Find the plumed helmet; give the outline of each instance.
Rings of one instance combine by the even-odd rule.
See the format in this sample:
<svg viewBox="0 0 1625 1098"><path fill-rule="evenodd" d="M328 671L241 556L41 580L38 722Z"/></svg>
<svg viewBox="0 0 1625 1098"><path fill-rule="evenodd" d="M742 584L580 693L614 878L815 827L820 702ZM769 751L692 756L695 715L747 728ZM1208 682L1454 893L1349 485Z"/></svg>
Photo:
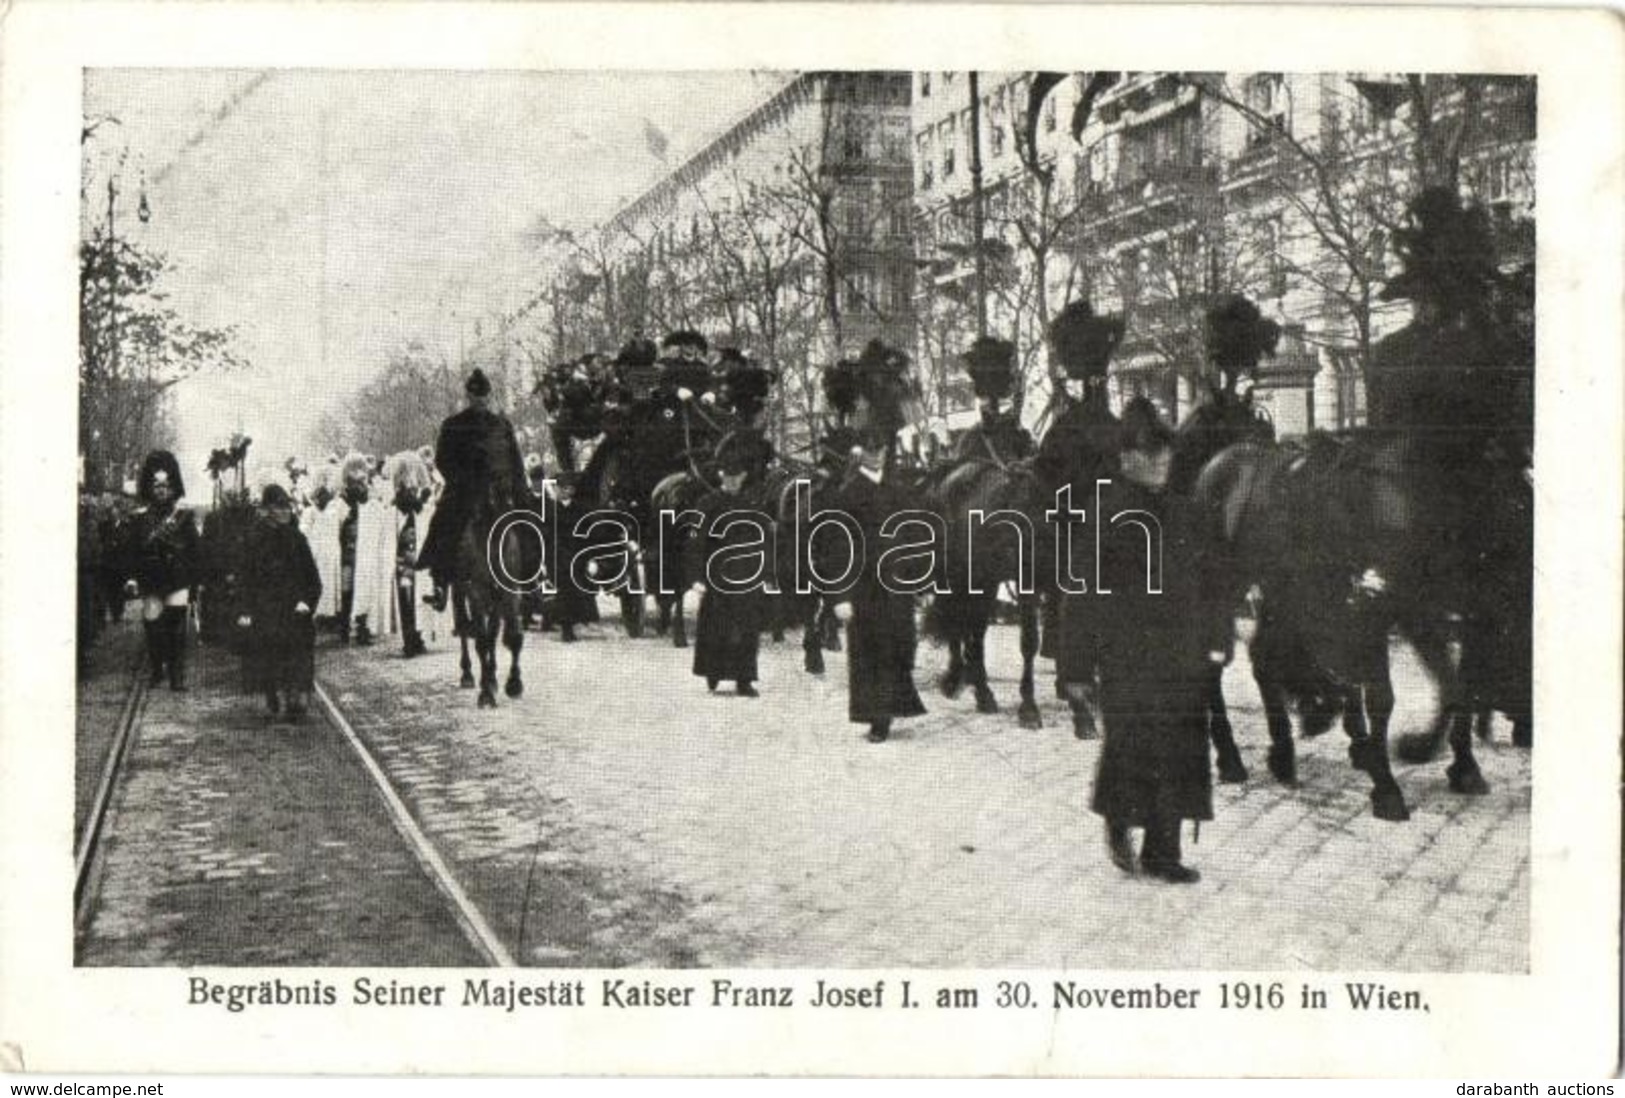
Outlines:
<svg viewBox="0 0 1625 1098"><path fill-rule="evenodd" d="M690 329L680 329L670 333L662 340L661 347L667 349L690 347L701 353L705 353L709 346L707 341L701 333Z"/></svg>
<svg viewBox="0 0 1625 1098"><path fill-rule="evenodd" d="M777 376L775 372L755 364L736 351L732 359L728 360L724 351L726 367L723 379L724 394L736 411L747 419L755 417L764 407Z"/></svg>
<svg viewBox="0 0 1625 1098"><path fill-rule="evenodd" d="M959 359L972 379L973 392L978 397L998 400L1009 396L1015 385L1016 346L1011 342L986 336L977 339Z"/></svg>
<svg viewBox="0 0 1625 1098"><path fill-rule="evenodd" d="M1078 380L1104 379L1107 375L1110 359L1124 337L1125 325L1121 315L1097 316L1086 298L1068 303L1050 325L1049 337L1053 354L1068 377Z"/></svg>
<svg viewBox="0 0 1625 1098"><path fill-rule="evenodd" d="M860 428L873 441L893 434L907 422L906 405L916 396L909 356L877 339L872 339L865 347L857 362Z"/></svg>
<svg viewBox="0 0 1625 1098"><path fill-rule="evenodd" d="M1240 294L1226 294L1216 299L1206 312L1206 348L1209 359L1221 369L1247 371L1255 367L1262 356L1274 355L1282 329L1276 322L1265 318L1253 302Z"/></svg>
<svg viewBox="0 0 1625 1098"><path fill-rule="evenodd" d="M144 459L137 483L137 494L143 500L151 504L153 487L160 481L169 485L172 499L184 497L185 489L178 462L173 453L167 450L153 450Z"/></svg>
<svg viewBox="0 0 1625 1098"><path fill-rule="evenodd" d="M1383 300L1407 299L1426 301L1457 311L1486 306L1499 279L1493 233L1483 207L1464 207L1459 197L1450 189L1434 187L1423 190L1410 207L1410 224L1395 231L1394 242L1403 267L1378 296Z"/></svg>
<svg viewBox="0 0 1625 1098"><path fill-rule="evenodd" d="M492 391L491 383L481 368L475 368L471 373L465 383L465 392L472 397L488 397Z"/></svg>
<svg viewBox="0 0 1625 1098"><path fill-rule="evenodd" d="M651 367L659 358L658 350L653 341L642 338L632 338L625 343L616 356L615 365L621 367Z"/></svg>

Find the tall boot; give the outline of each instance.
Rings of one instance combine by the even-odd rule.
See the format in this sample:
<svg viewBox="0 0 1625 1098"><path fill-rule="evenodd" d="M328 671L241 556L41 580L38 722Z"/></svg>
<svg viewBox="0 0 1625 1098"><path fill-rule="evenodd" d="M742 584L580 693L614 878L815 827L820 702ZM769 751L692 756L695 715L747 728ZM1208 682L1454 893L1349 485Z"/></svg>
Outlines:
<svg viewBox="0 0 1625 1098"><path fill-rule="evenodd" d="M154 621L143 621L146 650L150 669L149 686L156 687L163 682L165 674L165 652L166 638L162 619Z"/></svg>
<svg viewBox="0 0 1625 1098"><path fill-rule="evenodd" d="M1172 883L1188 884L1198 881L1201 877L1197 870L1183 865L1181 861L1181 820L1177 817L1153 816L1147 823L1145 838L1140 861L1141 869L1146 875Z"/></svg>
<svg viewBox="0 0 1625 1098"><path fill-rule="evenodd" d="M187 609L177 607L166 607L163 613L162 623L167 634L166 654L168 661L169 683L173 691L186 691L185 672L185 638Z"/></svg>
<svg viewBox="0 0 1625 1098"><path fill-rule="evenodd" d="M866 736L867 741L871 743L882 743L888 741L891 722L889 718L882 718L871 722L870 728Z"/></svg>
<svg viewBox="0 0 1625 1098"><path fill-rule="evenodd" d="M1132 875L1136 874L1135 855L1130 826L1117 820L1107 819L1106 824L1106 838L1109 856L1112 863L1125 873Z"/></svg>

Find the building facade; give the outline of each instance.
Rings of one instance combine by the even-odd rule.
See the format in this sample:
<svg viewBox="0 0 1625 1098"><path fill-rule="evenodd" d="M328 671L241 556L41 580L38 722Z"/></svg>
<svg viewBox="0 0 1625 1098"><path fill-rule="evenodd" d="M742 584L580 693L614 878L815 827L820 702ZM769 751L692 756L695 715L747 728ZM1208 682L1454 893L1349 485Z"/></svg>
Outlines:
<svg viewBox="0 0 1625 1098"><path fill-rule="evenodd" d="M1094 99L1087 123L1075 140L1069 123L1087 82L1082 75L1067 78L1045 98L1033 129L1035 162L1024 147L1032 73L980 73L976 118L971 112L968 73L915 73L914 137L921 357L945 429L967 421L968 389L953 359L973 335L970 142L979 140L986 227L982 250L990 331L1017 343L1026 372L1026 418L1041 427L1049 390L1042 334L1048 319L1068 300L1086 294L1099 311L1122 311L1129 330L1113 369L1112 392L1119 401L1141 392L1178 418L1203 399L1202 315L1219 293L1245 293L1284 328L1279 353L1260 370L1254 399L1285 436L1364 423L1364 370L1372 343L1409 320L1409 307L1378 296L1395 265L1390 239L1419 185L1447 181L1491 210L1504 267L1533 260L1534 83L1532 79L1354 74L1126 73Z"/></svg>
<svg viewBox="0 0 1625 1098"><path fill-rule="evenodd" d="M779 440L793 451L809 440L819 411L821 366L877 338L907 350L915 345L910 76L901 72L807 72L794 77L602 224L579 266L584 296L603 300L606 340L637 333L654 338L673 328L696 328L715 344L736 346L780 372L779 400L774 412Z"/></svg>

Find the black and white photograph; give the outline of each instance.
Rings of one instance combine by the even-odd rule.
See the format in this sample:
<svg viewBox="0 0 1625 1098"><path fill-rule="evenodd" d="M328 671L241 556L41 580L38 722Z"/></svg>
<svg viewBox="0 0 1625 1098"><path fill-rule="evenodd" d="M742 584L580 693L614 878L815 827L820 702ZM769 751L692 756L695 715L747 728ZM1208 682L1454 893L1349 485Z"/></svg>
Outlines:
<svg viewBox="0 0 1625 1098"><path fill-rule="evenodd" d="M214 1027L294 1005L524 1017L789 1009L819 1019L1028 1009L1047 1018L1126 1006L1443 1024L1437 980L1541 977L1542 853L1566 846L1548 755L1618 730L1547 718L1541 615L1550 483L1590 476L1536 414L1575 362L1548 356L1549 81L1539 65L1069 69L1049 50L1022 67L786 63L490 66L90 64L79 69L77 117L78 223L50 229L77 259L71 678L54 750L71 749L72 873L50 905L78 980L132 973ZM17 612L28 561L12 561L7 605Z"/></svg>

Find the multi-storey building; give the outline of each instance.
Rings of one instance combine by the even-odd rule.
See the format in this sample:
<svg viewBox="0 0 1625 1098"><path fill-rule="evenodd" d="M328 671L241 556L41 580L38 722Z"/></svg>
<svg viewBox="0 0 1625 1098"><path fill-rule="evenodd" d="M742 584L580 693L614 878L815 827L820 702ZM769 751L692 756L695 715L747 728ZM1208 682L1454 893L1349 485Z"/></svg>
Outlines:
<svg viewBox="0 0 1625 1098"><path fill-rule="evenodd" d="M578 249L578 267L605 327L600 343L639 333L657 338L662 331L680 327L700 329L716 343L737 345L782 373L777 421L782 442L804 443L817 410L821 366L877 337L903 349L915 346L909 74L878 72L807 72L794 77L606 221L590 244Z"/></svg>
<svg viewBox="0 0 1625 1098"><path fill-rule="evenodd" d="M1217 293L1245 293L1284 328L1279 353L1261 369L1255 398L1285 435L1364 422L1364 367L1372 342L1408 320L1408 306L1378 298L1395 264L1389 240L1419 182L1449 179L1492 210L1505 263L1532 258L1534 85L1521 78L1409 78L1376 74L1126 74L1099 96L1077 141L1068 126L1085 80L1069 77L1046 98L1034 130L1038 173L1021 149L1032 73L982 73L979 82L979 131L987 230L983 251L991 332L1016 339L1026 365L1029 393L1047 395L1042 325L1067 299L1086 293L1099 310L1123 311L1129 330L1112 375L1117 397L1143 392L1177 417L1202 398L1202 312ZM952 356L971 337L970 142L974 137L966 74L916 73L914 119L918 239L929 276L920 282L921 353L950 427L965 419L966 395ZM1044 400L1028 400L1028 420L1040 420ZM1464 117L1474 122L1464 137L1455 138Z"/></svg>

